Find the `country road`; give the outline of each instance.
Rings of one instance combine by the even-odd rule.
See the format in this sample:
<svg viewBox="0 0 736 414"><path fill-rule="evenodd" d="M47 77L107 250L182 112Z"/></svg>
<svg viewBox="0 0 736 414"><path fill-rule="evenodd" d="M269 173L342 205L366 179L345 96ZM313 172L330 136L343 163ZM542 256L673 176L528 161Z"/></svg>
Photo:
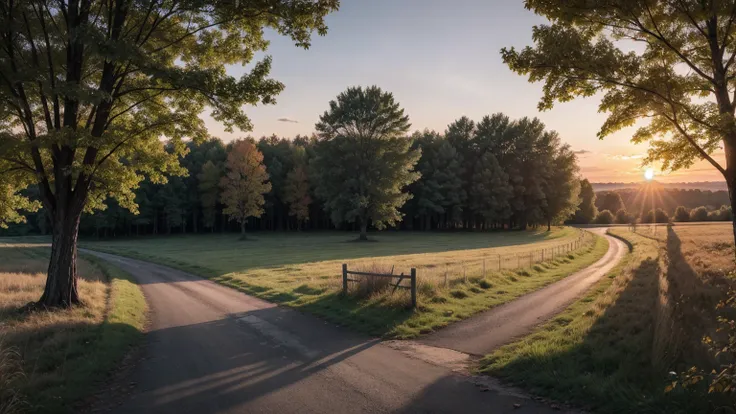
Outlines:
<svg viewBox="0 0 736 414"><path fill-rule="evenodd" d="M493 381L468 375L455 368L469 361L467 355L440 348L396 345L348 332L311 316L258 299L187 273L163 266L104 253L87 250L83 251L112 262L136 277L151 308L150 324L142 352L142 360L116 381L131 389L125 396L103 397L104 405L93 409L123 413L371 413L375 412L422 413L560 413L559 407L555 409L512 390L493 385ZM620 257L623 247L617 240L610 243L609 260ZM599 266L599 262L594 265L597 273L605 272L609 265ZM544 307L535 299L531 299L532 310ZM578 288L593 283L586 279L577 283ZM569 299L569 292L557 292ZM509 316L527 319L517 313Z"/></svg>
<svg viewBox="0 0 736 414"><path fill-rule="evenodd" d="M589 230L607 238L609 243L609 248L605 255L594 264L544 288L521 297L513 301L481 313L426 336L419 341L426 345L450 349L473 355L484 355L503 345L532 332L540 324L558 314L577 299L602 277L615 267L627 252L627 247L621 240L605 234L607 228L597 228Z"/></svg>

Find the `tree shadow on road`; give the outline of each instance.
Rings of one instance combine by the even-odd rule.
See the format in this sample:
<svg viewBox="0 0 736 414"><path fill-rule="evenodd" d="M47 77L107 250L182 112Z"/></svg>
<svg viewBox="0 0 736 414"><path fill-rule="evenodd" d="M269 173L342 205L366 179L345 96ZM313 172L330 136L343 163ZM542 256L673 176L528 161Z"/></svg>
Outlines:
<svg viewBox="0 0 736 414"><path fill-rule="evenodd" d="M638 259L634 268L625 269L617 276L609 287L599 286L571 308L521 342L508 346L484 361L486 371L527 387L536 393L562 401L569 401L599 412L709 412L713 410L711 402L696 390L664 393L665 386L673 379L667 372L672 371L680 372L683 366L681 341L663 340L662 335L674 335L688 318L680 318L676 312L662 312L661 281L662 269L660 260L651 256ZM678 280L678 303L685 307L691 307L685 286L696 286L692 275L682 274ZM691 326L688 332L693 343L698 343L703 331L703 326ZM671 255L677 252L677 241L672 239L667 247ZM579 332L585 333L581 342Z"/></svg>

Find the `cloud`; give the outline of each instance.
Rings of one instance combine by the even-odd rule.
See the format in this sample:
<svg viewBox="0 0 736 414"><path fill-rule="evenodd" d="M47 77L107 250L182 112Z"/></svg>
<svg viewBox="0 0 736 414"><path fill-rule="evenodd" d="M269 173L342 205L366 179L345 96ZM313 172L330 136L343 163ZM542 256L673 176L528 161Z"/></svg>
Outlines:
<svg viewBox="0 0 736 414"><path fill-rule="evenodd" d="M284 117L280 117L282 118L278 118L277 121L281 122L294 123L298 123L299 121L290 118Z"/></svg>
<svg viewBox="0 0 736 414"><path fill-rule="evenodd" d="M582 149L580 150L573 151L574 154L582 155L584 154L588 154L592 152L584 149Z"/></svg>
<svg viewBox="0 0 736 414"><path fill-rule="evenodd" d="M642 159L646 156L643 154L626 155L618 154L606 154L607 157L611 159L618 160L629 160Z"/></svg>

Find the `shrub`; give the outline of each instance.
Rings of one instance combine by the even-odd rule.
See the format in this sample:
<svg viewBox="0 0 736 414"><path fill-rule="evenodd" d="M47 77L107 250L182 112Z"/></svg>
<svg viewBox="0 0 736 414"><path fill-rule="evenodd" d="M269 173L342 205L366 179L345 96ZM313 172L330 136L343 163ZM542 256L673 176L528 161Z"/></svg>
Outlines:
<svg viewBox="0 0 736 414"><path fill-rule="evenodd" d="M645 213L642 213L640 220L641 223L655 223L654 218L655 214L653 209Z"/></svg>
<svg viewBox="0 0 736 414"><path fill-rule="evenodd" d="M615 223L620 224L626 224L631 223L633 218L626 210L622 208L617 211L615 217Z"/></svg>
<svg viewBox="0 0 736 414"><path fill-rule="evenodd" d="M674 214L674 221L677 222L685 222L689 221L690 217L690 212L686 207L682 206L678 206L675 211Z"/></svg>
<svg viewBox="0 0 736 414"><path fill-rule="evenodd" d="M354 295L360 298L372 296L373 294L381 292L387 289L391 284L392 279L387 277L377 276L358 276L358 281L353 290ZM391 266L381 265L373 262L372 264L359 267L357 271L369 273L391 274L393 269Z"/></svg>
<svg viewBox="0 0 736 414"><path fill-rule="evenodd" d="M596 216L595 221L594 219L595 224L612 224L614 220L614 217L612 213L608 210L603 210Z"/></svg>
<svg viewBox="0 0 736 414"><path fill-rule="evenodd" d="M654 219L656 223L668 223L669 221L669 217L666 212L662 209L658 207L654 213Z"/></svg>
<svg viewBox="0 0 736 414"><path fill-rule="evenodd" d="M690 221L704 221L708 220L708 211L706 207L702 206L701 206L691 210L690 215Z"/></svg>

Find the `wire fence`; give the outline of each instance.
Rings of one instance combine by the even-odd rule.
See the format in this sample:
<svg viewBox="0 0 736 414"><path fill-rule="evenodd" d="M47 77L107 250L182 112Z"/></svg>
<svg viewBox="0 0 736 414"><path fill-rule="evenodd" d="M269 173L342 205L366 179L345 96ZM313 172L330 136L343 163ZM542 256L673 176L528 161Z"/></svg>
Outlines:
<svg viewBox="0 0 736 414"><path fill-rule="evenodd" d="M484 277L493 272L529 268L559 259L568 260L572 259L569 255L591 249L595 243L595 238L592 233L580 229L580 233L576 238L557 244L538 249L502 254L492 254L479 258L454 263L423 265L416 265L419 280L429 281L433 279L437 282L446 284L452 280Z"/></svg>

